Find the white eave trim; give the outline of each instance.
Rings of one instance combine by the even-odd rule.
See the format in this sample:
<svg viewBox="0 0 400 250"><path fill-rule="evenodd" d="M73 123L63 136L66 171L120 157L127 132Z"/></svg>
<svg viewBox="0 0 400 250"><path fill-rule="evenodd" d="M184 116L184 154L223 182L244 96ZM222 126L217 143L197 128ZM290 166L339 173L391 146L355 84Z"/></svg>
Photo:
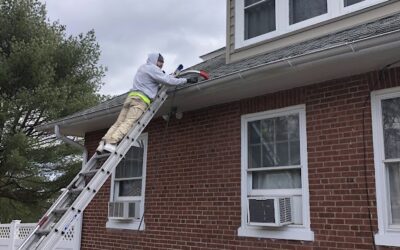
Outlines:
<svg viewBox="0 0 400 250"><path fill-rule="evenodd" d="M361 50L365 50L384 45L400 41L400 29L373 36L339 44L326 48L314 50L300 55L292 56L261 64L253 67L238 71L222 76L201 82L197 84L182 87L177 89L175 92L181 95L209 88L221 83L239 79L250 75L259 73L274 69L284 68L329 58L349 53L353 53ZM79 124L91 119L109 115L117 115L122 104L108 109L104 109L91 113L71 118L50 123L36 127L37 130L42 131L52 131L55 125L59 125L60 128Z"/></svg>

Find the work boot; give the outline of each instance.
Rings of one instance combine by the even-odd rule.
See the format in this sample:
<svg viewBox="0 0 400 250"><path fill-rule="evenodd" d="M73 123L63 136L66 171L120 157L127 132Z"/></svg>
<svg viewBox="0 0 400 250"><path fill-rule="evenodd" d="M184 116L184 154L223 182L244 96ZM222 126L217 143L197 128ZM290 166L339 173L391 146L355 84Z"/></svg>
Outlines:
<svg viewBox="0 0 400 250"><path fill-rule="evenodd" d="M116 151L116 144L115 144L108 143L104 145L103 149L104 151L108 151L108 152L112 153Z"/></svg>
<svg viewBox="0 0 400 250"><path fill-rule="evenodd" d="M97 147L96 151L99 155L100 154L102 153L104 149L105 143L103 140L101 140L98 147Z"/></svg>

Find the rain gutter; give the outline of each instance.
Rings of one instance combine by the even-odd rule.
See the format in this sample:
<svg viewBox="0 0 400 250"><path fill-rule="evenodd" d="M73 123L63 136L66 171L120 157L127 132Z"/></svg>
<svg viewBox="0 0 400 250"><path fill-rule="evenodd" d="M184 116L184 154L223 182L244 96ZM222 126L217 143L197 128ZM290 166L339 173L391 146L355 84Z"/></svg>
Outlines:
<svg viewBox="0 0 400 250"><path fill-rule="evenodd" d="M345 54L350 53L355 53L361 50L370 49L378 46L400 41L399 36L400 28L392 31L373 36L367 37L321 49L317 49L306 53L293 56L286 57L241 70L195 84L184 86L175 90L178 93L183 94L202 90L216 85L221 83L245 78L247 76L268 70L287 67L294 67L294 66ZM82 123L83 121L107 115L114 115L120 111L122 104L109 107L91 113L78 116L68 119L58 121L37 127L38 130L51 130L53 126L62 126Z"/></svg>
<svg viewBox="0 0 400 250"><path fill-rule="evenodd" d="M177 88L176 92L186 93L211 87L222 82L236 80L245 78L247 76L271 69L286 67L295 67L295 66L323 59L348 53L355 53L359 51L372 48L377 46L394 42L399 42L399 36L400 28L392 31L373 36L355 40L350 42L346 42L322 49L318 49L302 54L287 57L261 64L212 79L200 82L196 84Z"/></svg>

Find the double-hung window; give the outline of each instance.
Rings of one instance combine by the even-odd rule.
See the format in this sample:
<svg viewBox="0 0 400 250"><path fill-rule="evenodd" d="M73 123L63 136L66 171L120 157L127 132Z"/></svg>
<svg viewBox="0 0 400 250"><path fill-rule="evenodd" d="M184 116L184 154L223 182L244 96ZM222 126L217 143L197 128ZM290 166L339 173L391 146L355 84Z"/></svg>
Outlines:
<svg viewBox="0 0 400 250"><path fill-rule="evenodd" d="M284 34L340 16L383 2L388 0L235 0L235 46L238 48L275 37Z"/></svg>
<svg viewBox="0 0 400 250"><path fill-rule="evenodd" d="M141 143L135 143L129 150L117 166L112 176L111 195L109 205L109 216L107 224L107 228L128 229L133 229L135 230L139 228L143 231L144 227L144 223L140 221L144 210L144 206L146 167L147 143L147 134L142 134L138 141Z"/></svg>
<svg viewBox="0 0 400 250"><path fill-rule="evenodd" d="M378 221L379 232L376 236L376 243L379 245L396 246L400 246L400 88L394 88L377 91L372 93L372 111L373 133L374 154L375 166Z"/></svg>
<svg viewBox="0 0 400 250"><path fill-rule="evenodd" d="M308 181L306 141L305 105L299 105L282 109L246 115L242 116L242 172L241 185L242 221L238 232L240 236L303 240L313 240L313 233L310 229ZM274 201L286 201L290 201L287 209L278 213L281 217L285 214L289 219L282 225L275 218L280 207L274 207Z"/></svg>

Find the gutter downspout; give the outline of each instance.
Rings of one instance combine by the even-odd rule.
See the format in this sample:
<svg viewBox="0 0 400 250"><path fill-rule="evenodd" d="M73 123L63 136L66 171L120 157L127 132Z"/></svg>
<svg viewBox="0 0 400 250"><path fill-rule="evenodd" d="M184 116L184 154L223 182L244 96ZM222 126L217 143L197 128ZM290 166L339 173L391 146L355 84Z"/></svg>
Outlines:
<svg viewBox="0 0 400 250"><path fill-rule="evenodd" d="M60 133L60 130L59 125L55 125L54 130L57 138L65 142L66 143L71 145L82 150L83 150L82 157L83 157L82 164L82 168L86 165L87 161L88 152L86 148L82 145L68 138Z"/></svg>

